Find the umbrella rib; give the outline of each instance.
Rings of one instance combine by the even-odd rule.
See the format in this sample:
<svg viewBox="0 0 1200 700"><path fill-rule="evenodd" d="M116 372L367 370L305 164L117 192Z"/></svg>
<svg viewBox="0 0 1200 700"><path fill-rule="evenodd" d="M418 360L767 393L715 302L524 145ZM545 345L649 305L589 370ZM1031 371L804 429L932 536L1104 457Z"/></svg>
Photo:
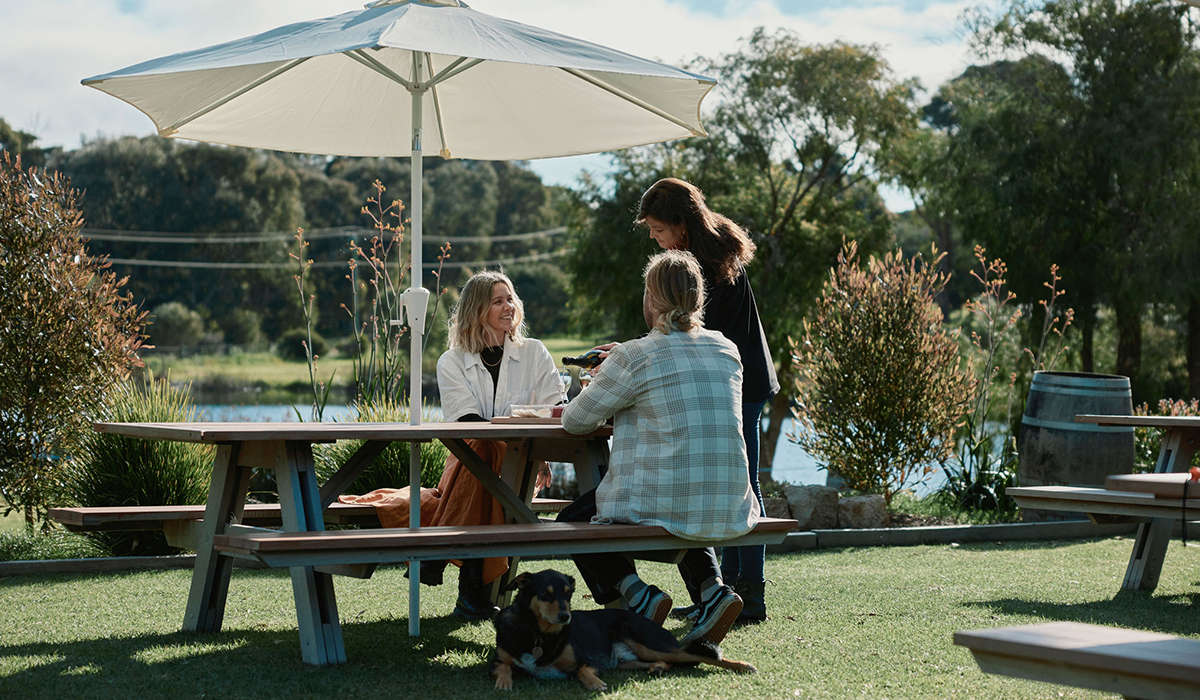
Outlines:
<svg viewBox="0 0 1200 700"><path fill-rule="evenodd" d="M191 114L170 126L159 130L159 135L163 137L170 137L177 133L180 128L205 115L267 82L308 60L309 56L292 61L243 87L221 99Z"/></svg>
<svg viewBox="0 0 1200 700"><path fill-rule="evenodd" d="M446 137L437 87L438 76L434 76L432 68L432 57L426 51L426 67L430 75L429 86L433 99L437 124L441 146L439 154L444 160L452 157L446 141ZM466 58L460 58L439 74L444 76L457 65L463 62Z"/></svg>
<svg viewBox="0 0 1200 700"><path fill-rule="evenodd" d="M702 129L697 130L690 125L674 116L644 101L602 81L586 74L576 69L561 66L560 69L613 95L625 100L650 112L687 130L694 136L707 136L707 132Z"/></svg>
<svg viewBox="0 0 1200 700"><path fill-rule="evenodd" d="M436 75L430 78L429 84L434 85L445 81L483 62L485 59L470 59L470 63L460 68L458 66L469 59L465 57L460 57ZM426 52L427 61L430 55Z"/></svg>
<svg viewBox="0 0 1200 700"><path fill-rule="evenodd" d="M361 49L357 49L343 54L348 57L381 74L385 77L398 83L411 92L414 88L413 84L396 73L376 59L366 54Z"/></svg>

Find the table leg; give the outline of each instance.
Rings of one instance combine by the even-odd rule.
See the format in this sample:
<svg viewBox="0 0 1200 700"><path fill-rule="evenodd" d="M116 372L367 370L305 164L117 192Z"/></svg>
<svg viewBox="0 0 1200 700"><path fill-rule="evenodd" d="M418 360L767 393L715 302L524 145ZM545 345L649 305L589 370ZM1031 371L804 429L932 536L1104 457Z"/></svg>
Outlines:
<svg viewBox="0 0 1200 700"><path fill-rule="evenodd" d="M503 482L509 487L526 506L530 505L535 494L536 475L533 471L530 456L530 440L508 440L501 473ZM509 569L493 583L489 593L492 600L500 607L505 607L510 601L511 593L505 594L504 589L516 575L521 560L519 556L508 557ZM526 522L513 514L509 514L508 522L513 523Z"/></svg>
<svg viewBox="0 0 1200 700"><path fill-rule="evenodd" d="M346 657L331 574L318 571L312 566L299 566L290 568L304 663L326 665L345 663ZM276 471L283 527L285 531L322 531L324 527L319 487L317 482L310 443L290 441L282 444L286 454L282 467Z"/></svg>
<svg viewBox="0 0 1200 700"><path fill-rule="evenodd" d="M1140 523L1122 587L1129 590L1153 591L1157 586L1169 541L1174 528L1174 518L1154 518L1147 522ZM1195 450L1195 439L1185 431L1180 429L1166 429L1155 469L1155 473L1172 473L1187 470Z"/></svg>
<svg viewBox="0 0 1200 700"><path fill-rule="evenodd" d="M183 631L216 632L221 629L233 562L232 558L223 556L213 548L214 535L223 533L227 524L241 519L248 488L250 469L238 465L240 443L221 445L217 447L209 493L197 549L197 553L183 626Z"/></svg>

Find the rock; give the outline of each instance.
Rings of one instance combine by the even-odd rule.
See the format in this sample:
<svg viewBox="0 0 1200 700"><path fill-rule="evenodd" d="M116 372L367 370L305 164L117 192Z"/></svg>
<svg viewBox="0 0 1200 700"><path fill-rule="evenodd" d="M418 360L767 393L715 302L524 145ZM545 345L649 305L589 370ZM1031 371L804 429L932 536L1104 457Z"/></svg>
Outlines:
<svg viewBox="0 0 1200 700"><path fill-rule="evenodd" d="M763 498L764 504L765 516L771 518L789 519L792 518L787 499L785 498L773 497L775 498Z"/></svg>
<svg viewBox="0 0 1200 700"><path fill-rule="evenodd" d="M819 529L831 529L837 527L838 517L838 493L836 489L818 485L788 485L785 489L786 498L792 517L799 522L799 530L804 531Z"/></svg>
<svg viewBox="0 0 1200 700"><path fill-rule="evenodd" d="M842 498L838 505L838 515L839 527L859 529L864 528L885 528L887 515L886 503L883 495L873 494L857 496Z"/></svg>

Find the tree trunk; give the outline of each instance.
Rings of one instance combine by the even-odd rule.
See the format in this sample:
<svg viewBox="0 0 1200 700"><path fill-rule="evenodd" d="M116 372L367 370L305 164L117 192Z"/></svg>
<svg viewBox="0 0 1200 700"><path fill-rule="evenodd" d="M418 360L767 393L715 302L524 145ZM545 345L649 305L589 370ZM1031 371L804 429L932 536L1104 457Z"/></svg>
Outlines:
<svg viewBox="0 0 1200 700"><path fill-rule="evenodd" d="M1186 356L1188 375L1188 399L1200 399L1200 296L1193 296L1189 301L1187 315Z"/></svg>
<svg viewBox="0 0 1200 700"><path fill-rule="evenodd" d="M1087 305L1080 310L1081 330L1080 356L1082 372L1091 373L1095 372L1094 359L1094 334L1096 322L1095 306Z"/></svg>
<svg viewBox="0 0 1200 700"><path fill-rule="evenodd" d="M773 464L777 445L784 426L791 417L790 408L790 377L780 376L781 384L781 390L768 402L768 411L764 419L764 428L760 435L760 445L759 478L761 484L773 481Z"/></svg>
<svg viewBox="0 0 1200 700"><path fill-rule="evenodd" d="M1137 303L1119 302L1114 306L1118 336L1116 373L1128 377L1130 381L1133 405L1139 405L1147 400L1141 387L1140 372L1142 337L1141 331L1142 305Z"/></svg>

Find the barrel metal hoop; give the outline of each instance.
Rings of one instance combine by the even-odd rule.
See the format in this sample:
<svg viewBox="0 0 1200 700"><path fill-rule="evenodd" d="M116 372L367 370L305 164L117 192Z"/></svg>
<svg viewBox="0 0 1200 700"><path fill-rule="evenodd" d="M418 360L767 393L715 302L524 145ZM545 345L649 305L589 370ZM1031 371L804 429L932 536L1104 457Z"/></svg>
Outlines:
<svg viewBox="0 0 1200 700"><path fill-rule="evenodd" d="M1134 428L1130 426L1104 426L1088 423L1081 423L1047 420L1034 418L1027 415L1022 415L1022 425L1041 428L1085 432L1116 433L1134 433Z"/></svg>
<svg viewBox="0 0 1200 700"><path fill-rule="evenodd" d="M1053 387L1054 391L1049 391L1047 387L1035 386L1030 388L1030 393L1035 392L1059 395L1063 395L1086 396L1108 398L1115 397L1119 398L1131 396L1129 388L1120 389L1116 388L1110 390L1098 389L1091 390L1083 389L1076 389L1057 387Z"/></svg>

